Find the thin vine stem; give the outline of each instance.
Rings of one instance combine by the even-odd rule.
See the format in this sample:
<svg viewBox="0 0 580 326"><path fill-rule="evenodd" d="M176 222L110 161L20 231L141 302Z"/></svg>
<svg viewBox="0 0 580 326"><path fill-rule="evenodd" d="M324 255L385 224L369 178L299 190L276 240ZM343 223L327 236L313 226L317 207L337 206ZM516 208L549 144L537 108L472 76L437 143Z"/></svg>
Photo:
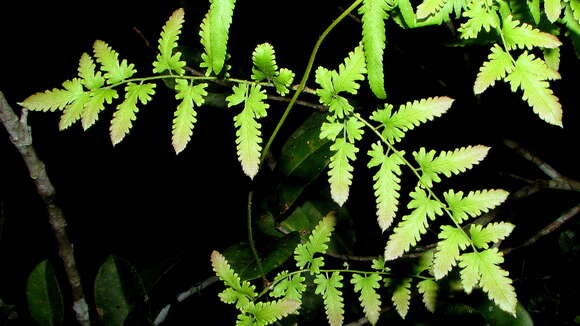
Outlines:
<svg viewBox="0 0 580 326"><path fill-rule="evenodd" d="M470 237L460 225L453 217L452 213L439 197L433 192L431 188L424 184L418 169L413 166L391 143L386 140L378 130L365 119L361 117L359 113L354 113L354 117L364 124L376 134L382 142L386 144L389 149L408 167L409 167L418 179L418 181L424 189L426 189L430 196L443 205L443 210L450 218L455 225L466 237L469 241L472 248L473 248L474 252L478 252L478 251Z"/></svg>
<svg viewBox="0 0 580 326"><path fill-rule="evenodd" d="M320 36L315 44L300 82L294 93L283 114L269 138L264 148L260 158L259 167L260 168L264 162L270 150L271 145L281 129L294 105L297 101L299 96L304 90L313 67L316 56L321 45L327 36L344 18L361 4L363 0L355 0L347 9L326 28ZM247 219L248 231L248 238L253 254L264 280L265 276L261 267L261 260L255 248L252 231L252 216L251 211L253 196L253 191L251 190L248 196L248 201L247 205L248 209Z"/></svg>

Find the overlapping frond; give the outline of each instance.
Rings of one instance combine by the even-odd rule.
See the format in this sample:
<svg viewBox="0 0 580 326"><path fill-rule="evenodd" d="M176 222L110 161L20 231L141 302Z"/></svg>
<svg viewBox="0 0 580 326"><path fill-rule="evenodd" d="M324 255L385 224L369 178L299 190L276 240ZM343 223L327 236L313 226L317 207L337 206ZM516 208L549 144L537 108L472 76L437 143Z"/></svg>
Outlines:
<svg viewBox="0 0 580 326"><path fill-rule="evenodd" d="M401 283L397 285L393 292L392 301L394 305L396 310L402 318L405 318L409 310L411 297L411 278L405 278Z"/></svg>
<svg viewBox="0 0 580 326"><path fill-rule="evenodd" d="M319 294L323 297L326 313L330 326L340 326L343 324L344 316L344 304L341 289L343 285L342 282L343 278L341 274L337 272L333 272L329 277L323 274L318 274L314 282L317 286L315 290L315 294Z"/></svg>
<svg viewBox="0 0 580 326"><path fill-rule="evenodd" d="M201 43L205 50L202 56L202 67L207 68L206 73L208 76L212 73L217 75L221 73L224 67L226 58L228 37L229 37L229 29L232 22L233 13L235 5L235 0L210 0L211 4L208 12L202 22L200 31Z"/></svg>
<svg viewBox="0 0 580 326"><path fill-rule="evenodd" d="M155 88L156 84L150 83L138 84L129 82L125 88L125 99L117 108L113 115L110 128L110 135L113 145L115 145L122 141L132 127L132 123L136 118L136 114L138 111L137 103L145 104L151 100L151 96L155 93Z"/></svg>
<svg viewBox="0 0 580 326"><path fill-rule="evenodd" d="M175 88L177 92L175 96L176 100L181 100L174 113L174 117L172 125L172 142L174 149L177 154L184 150L191 138L193 128L196 121L196 112L193 106L200 106L204 104L207 93L205 89L208 85L207 83L193 85L188 81L184 79L177 79Z"/></svg>
<svg viewBox="0 0 580 326"><path fill-rule="evenodd" d="M295 248L294 257L299 268L309 268L314 273L318 273L320 268L324 262L323 257L313 257L319 253L325 253L328 248L328 243L335 226L335 218L333 214L329 214L322 219L312 232L307 242L299 245Z"/></svg>
<svg viewBox="0 0 580 326"><path fill-rule="evenodd" d="M485 158L490 148L479 144L478 146L469 146L457 149L453 151L444 151L435 156L437 154L434 150L427 152L423 147L417 152L412 153L421 170L421 178L420 182L422 186L430 187L436 182L441 181L440 175L442 174L449 178L453 174L458 174L471 168Z"/></svg>
<svg viewBox="0 0 580 326"><path fill-rule="evenodd" d="M234 86L234 93L226 98L229 107L244 103L244 107L242 111L234 117L234 125L236 128L236 141L238 158L245 174L252 178L257 174L260 162L261 146L262 139L260 130L261 124L256 120L267 115L266 109L270 106L263 101L267 99L267 95L260 85L253 85L249 86L245 83Z"/></svg>
<svg viewBox="0 0 580 326"><path fill-rule="evenodd" d="M184 21L184 11L181 7L172 14L164 26L159 41L158 48L159 52L153 64L153 73L162 73L166 71L174 72L182 76L185 72L184 68L186 64L185 62L181 60L181 52L175 50L178 45L177 43Z"/></svg>
<svg viewBox="0 0 580 326"><path fill-rule="evenodd" d="M505 42L504 44L508 50L515 49L532 49L533 47L556 48L562 45L562 44L557 37L549 33L543 32L525 23L520 23L520 21L516 20L511 16L507 16L503 21L502 32Z"/></svg>
<svg viewBox="0 0 580 326"><path fill-rule="evenodd" d="M492 46L490 54L487 61L481 66L474 85L474 94L482 94L487 88L494 85L496 81L503 79L515 68L510 55L502 49L497 45Z"/></svg>
<svg viewBox="0 0 580 326"><path fill-rule="evenodd" d="M246 281L242 281L238 275L231 267L223 255L217 251L213 251L211 255L211 262L214 271L220 280L226 285L226 289L219 294L221 300L230 304L235 304L237 308L242 309L248 305L257 295L255 291L255 287Z"/></svg>
<svg viewBox="0 0 580 326"><path fill-rule="evenodd" d="M465 250L470 244L470 240L462 230L456 227L448 225L443 225L438 236L440 240L437 244L433 265L433 273L436 279L440 279L447 275L456 264L460 256L461 250Z"/></svg>
<svg viewBox="0 0 580 326"><path fill-rule="evenodd" d="M104 73L104 76L108 84L115 84L132 77L137 72L133 64L129 64L126 59L119 61L119 56L117 52L111 48L108 44L100 40L96 40L93 46L94 54L97 62L101 64L101 69Z"/></svg>
<svg viewBox="0 0 580 326"><path fill-rule="evenodd" d="M397 142L401 140L407 131L412 129L435 118L440 116L450 108L454 100L448 97L434 97L426 99L416 100L412 102L408 102L400 106L396 112L393 112L393 106L389 104L385 104L384 108L376 111L371 115L371 119L380 123L383 128L382 134L385 139L390 142Z"/></svg>
<svg viewBox="0 0 580 326"><path fill-rule="evenodd" d="M362 42L366 59L366 64L368 71L368 79L371 89L376 96L381 99L386 99L386 93L384 87L384 73L383 60L386 38L385 21L387 14L388 3L384 0L365 0L360 8L360 12L362 15Z"/></svg>
<svg viewBox="0 0 580 326"><path fill-rule="evenodd" d="M267 80L273 83L277 92L281 95L286 95L288 92L294 78L294 73L290 70L285 68L279 69L276 61L275 52L273 46L267 43L265 43L257 46L253 53L252 58L254 65L252 69L252 79L259 82L265 80Z"/></svg>
<svg viewBox="0 0 580 326"><path fill-rule="evenodd" d="M422 294L422 299L425 306L430 312L434 313L436 308L436 304L437 296L439 288L438 284L434 281L429 279L425 279L417 283L417 287L420 294Z"/></svg>
<svg viewBox="0 0 580 326"><path fill-rule="evenodd" d="M354 291L359 293L359 300L364 311L366 317L372 325L376 324L380 315L380 304L381 306L380 295L376 292L380 287L381 275L374 273L372 273L365 276L354 274L350 282L354 285Z"/></svg>

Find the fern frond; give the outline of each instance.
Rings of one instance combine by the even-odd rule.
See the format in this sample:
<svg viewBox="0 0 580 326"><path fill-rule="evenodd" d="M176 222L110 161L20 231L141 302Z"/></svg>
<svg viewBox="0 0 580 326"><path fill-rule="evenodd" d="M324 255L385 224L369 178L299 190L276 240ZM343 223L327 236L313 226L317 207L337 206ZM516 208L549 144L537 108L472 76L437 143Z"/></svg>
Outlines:
<svg viewBox="0 0 580 326"><path fill-rule="evenodd" d="M550 22L555 23L553 22L557 21L561 14L562 10L562 5L561 0L544 0L544 10Z"/></svg>
<svg viewBox="0 0 580 326"><path fill-rule="evenodd" d="M232 22L233 13L235 5L235 0L210 0L211 3L210 8L201 25L200 35L202 45L205 51L202 55L203 62L201 66L207 68L206 75L213 73L217 75L221 72L225 64L226 57L229 28Z"/></svg>
<svg viewBox="0 0 580 326"><path fill-rule="evenodd" d="M578 23L580 23L580 0L570 0L569 2L569 6L573 17L575 18Z"/></svg>
<svg viewBox="0 0 580 326"><path fill-rule="evenodd" d="M417 7L417 11L416 14L418 19L424 19L436 13L446 4L448 0L425 0Z"/></svg>
<svg viewBox="0 0 580 326"><path fill-rule="evenodd" d="M453 174L458 174L470 169L484 159L490 148L482 145L459 148L453 151L440 152L435 158L436 151L432 151L426 152L423 147L417 152L413 152L413 156L419 165L421 170L421 184L427 187L431 187L433 183L441 181L439 174L449 177Z"/></svg>
<svg viewBox="0 0 580 326"><path fill-rule="evenodd" d="M295 73L290 70L286 68L281 68L278 73L277 76L274 77L273 82L277 92L282 96L286 95L290 90L290 86L291 86L294 79Z"/></svg>
<svg viewBox="0 0 580 326"><path fill-rule="evenodd" d="M319 134L320 139L328 139L334 141L343 130L345 126L345 124L341 122L331 121L327 121L329 122L323 122L320 129L320 136Z"/></svg>
<svg viewBox="0 0 580 326"><path fill-rule="evenodd" d="M172 142L174 149L177 155L184 150L191 137L193 128L196 121L196 117L197 113L194 109L194 105L199 106L203 105L205 101L204 97L208 95L205 89L209 84L204 83L193 86L189 81L182 79L177 79L175 88L177 92L175 99L182 100L175 111L172 128Z"/></svg>
<svg viewBox="0 0 580 326"><path fill-rule="evenodd" d="M554 71L558 72L559 70L561 53L560 52L560 48L555 48L553 49L543 49L544 61L545 62L547 67Z"/></svg>
<svg viewBox="0 0 580 326"><path fill-rule="evenodd" d="M86 105L89 101L91 97L90 93L87 92L82 94L78 97L70 104L66 107L63 113L59 122L59 130L61 131L67 128L75 122L79 120Z"/></svg>
<svg viewBox="0 0 580 326"><path fill-rule="evenodd" d="M126 92L125 99L117 108L113 115L110 128L110 134L113 145L118 144L126 135L132 127L132 121L136 119L136 114L138 110L137 103L145 104L150 101L151 97L155 92L155 88L156 84L148 83L142 84L128 83L125 89Z"/></svg>
<svg viewBox="0 0 580 326"><path fill-rule="evenodd" d="M300 306L300 302L289 299L284 299L279 301L269 302L263 302L251 303L243 309L243 313L238 317L238 321L236 325L267 326L297 311Z"/></svg>
<svg viewBox="0 0 580 326"><path fill-rule="evenodd" d="M104 85L105 80L101 72L96 72L96 66L91 56L86 53L83 53L80 60L78 70L78 76L82 79L82 83L87 89L92 90L98 89Z"/></svg>
<svg viewBox="0 0 580 326"><path fill-rule="evenodd" d="M259 82L265 80L269 80L273 79L276 75L278 68L275 57L275 52L273 46L268 43L264 43L257 46L252 55L252 58L254 66L252 69L252 79Z"/></svg>
<svg viewBox="0 0 580 326"><path fill-rule="evenodd" d="M91 91L91 97L87 103L86 102L85 107L81 115L81 123L84 130L86 130L92 126L98 119L98 115L104 108L104 103L111 104L114 99L118 98L118 93L115 89L109 88L99 88Z"/></svg>
<svg viewBox="0 0 580 326"><path fill-rule="evenodd" d="M331 156L329 166L329 172L328 172L331 191L331 196L333 200L341 206L345 203L349 195L349 190L352 180L352 174L353 168L349 161L353 161L356 160L356 153L359 151L354 144L348 142L343 138L337 138L330 148L334 154Z"/></svg>
<svg viewBox="0 0 580 326"><path fill-rule="evenodd" d="M407 207L413 209L410 214L403 217L401 222L397 226L389 238L385 250L384 256L385 260L393 260L401 256L419 241L422 234L426 233L428 224L428 219L434 220L439 215L443 215L443 205L438 201L429 198L426 192L422 188L417 188L409 194L412 198Z"/></svg>
<svg viewBox="0 0 580 326"><path fill-rule="evenodd" d="M48 90L44 92L34 94L25 99L20 105L29 110L34 111L51 111L62 110L70 103L74 101L84 93L81 79L76 78L71 80L65 81L62 85L64 89L58 89Z"/></svg>
<svg viewBox="0 0 580 326"><path fill-rule="evenodd" d="M485 4L485 1L472 1L469 9L464 12L463 16L468 18L468 20L460 26L458 30L461 34L462 39L476 38L482 29L488 32L491 30L499 27L499 18L495 9Z"/></svg>
<svg viewBox="0 0 580 326"><path fill-rule="evenodd" d="M319 273L319 269L324 263L323 257L314 258L314 255L318 253L325 253L328 248L327 242L328 244L336 223L334 215L331 213L324 217L314 229L309 237L308 241L306 243L300 244L295 248L294 255L297 265L300 269L309 268L314 273Z"/></svg>
<svg viewBox="0 0 580 326"><path fill-rule="evenodd" d="M482 66L481 66L474 85L474 94L482 94L487 88L494 85L497 80L504 79L506 75L512 72L514 68L515 68L510 55L504 51L501 47L496 44L491 48L491 53L488 58L488 61L485 61Z"/></svg>
<svg viewBox="0 0 580 326"><path fill-rule="evenodd" d="M495 243L506 238L513 230L515 226L511 223L499 222L497 223L491 223L484 226L475 224L470 226L470 236L475 246L481 249L489 249L489 243Z"/></svg>
<svg viewBox="0 0 580 326"><path fill-rule="evenodd" d="M325 274L319 274L314 281L317 286L314 293L322 295L325 307L327 318L331 326L340 326L343 324L344 316L344 305L342 295L342 291L339 289L343 287L342 280L343 278L341 274L337 272L333 272L330 277L327 278Z"/></svg>
<svg viewBox="0 0 580 326"><path fill-rule="evenodd" d="M371 158L368 164L368 168L378 166L380 168L373 177L374 182L373 187L376 199L377 213L377 221L382 231L385 231L392 223L398 208L400 181L401 170L398 166L404 164L397 154L386 155L381 143L374 143L368 153ZM401 151L400 155L405 155Z"/></svg>
<svg viewBox="0 0 580 326"><path fill-rule="evenodd" d="M223 281L226 286L226 290L219 294L221 300L230 304L236 304L237 309L241 309L249 304L257 295L255 291L255 287L246 281L242 281L235 271L231 267L223 255L216 251L211 252L211 262L214 271L220 280Z"/></svg>
<svg viewBox="0 0 580 326"><path fill-rule="evenodd" d="M520 48L521 49L532 49L533 47L556 48L562 45L562 44L557 37L549 33L543 32L534 28L530 25L513 19L514 18L510 15L503 20L502 33L505 41L505 45L508 50Z"/></svg>
<svg viewBox="0 0 580 326"><path fill-rule="evenodd" d="M240 84L234 87L234 93L226 98L229 107L244 103L244 110L234 117L234 125L236 128L236 139L238 159L242 165L242 168L245 174L252 178L258 173L261 148L261 125L256 120L266 116L266 109L270 106L263 101L267 98L267 94L262 90L260 85L253 85L249 88L247 84Z"/></svg>
<svg viewBox="0 0 580 326"><path fill-rule="evenodd" d="M440 240L437 245L433 263L433 274L436 279L440 279L447 275L456 264L460 256L460 251L465 249L470 245L470 240L461 229L448 225L443 225L438 236Z"/></svg>
<svg viewBox="0 0 580 326"><path fill-rule="evenodd" d="M387 15L388 3L384 0L365 0L360 8L360 12L362 15L362 42L366 59L366 64L368 71L368 77L370 88L377 97L381 99L385 99L386 95L384 87L384 75L383 58L386 40L385 21Z"/></svg>
<svg viewBox="0 0 580 326"><path fill-rule="evenodd" d="M494 190L488 190L474 191L470 192L464 197L462 191L456 192L450 190L444 193L444 197L448 207L452 214L453 219L457 221L457 223L461 223L471 217L476 217L483 213L487 212L491 209L499 205L504 202L509 194L506 190L496 189Z"/></svg>
<svg viewBox="0 0 580 326"><path fill-rule="evenodd" d="M423 301L427 310L433 313L435 312L437 295L439 287L435 281L428 279L422 281L417 284L418 291L423 295Z"/></svg>
<svg viewBox="0 0 580 326"><path fill-rule="evenodd" d="M361 305L363 308L366 317L372 325L376 324L380 315L380 306L381 304L380 297L376 290L380 288L381 275L374 273L364 276L358 274L354 274L350 282L354 285L354 291L360 293L359 298Z"/></svg>
<svg viewBox="0 0 580 326"><path fill-rule="evenodd" d="M353 94L357 93L359 86L358 82L364 80L364 75L366 72L365 58L362 46L358 46L354 51L350 52L344 63L340 64L338 71L330 70L319 66L316 72L316 77L315 81L322 87L317 90L317 94L320 98L321 103L330 106L331 113L337 110L332 107L344 104L349 105L347 100L340 96L336 96L341 92L347 92ZM333 103L333 101L340 101L337 103ZM338 117L343 118L342 115Z"/></svg>
<svg viewBox="0 0 580 326"><path fill-rule="evenodd" d="M284 297L288 299L294 300L300 302L302 299L302 294L306 289L305 278L299 274L288 276L288 271L283 271L278 274L275 278L273 282L275 284L273 288L270 292L270 296L278 298Z"/></svg>
<svg viewBox="0 0 580 326"><path fill-rule="evenodd" d="M548 123L562 127L562 108L558 98L554 95L546 80L553 79L559 79L560 75L546 66L542 60L534 57L534 55L524 52L518 58L515 65L515 69L506 77L506 81L509 82L513 93L520 87L523 91L523 99L527 101L539 117Z"/></svg>
<svg viewBox="0 0 580 326"><path fill-rule="evenodd" d="M396 309L400 316L404 319L409 310L411 295L411 289L410 291L411 283L411 278L406 278L396 287L393 293L392 297L392 301Z"/></svg>
<svg viewBox="0 0 580 326"><path fill-rule="evenodd" d="M179 75L183 75L185 72L184 68L186 64L185 62L181 60L181 52L174 52L178 45L177 43L184 21L184 11L182 7L172 14L164 26L159 41L158 48L159 52L153 64L153 73L161 73L165 71L171 71L175 72Z"/></svg>
<svg viewBox="0 0 580 326"><path fill-rule="evenodd" d="M459 264L462 269L461 273L462 285L468 294L478 283L484 291L501 309L515 316L515 310L517 302L515 291L512 285L512 281L509 277L509 273L498 266L504 261L502 254L495 248L491 248L480 252L466 253L461 256L461 260Z"/></svg>
<svg viewBox="0 0 580 326"><path fill-rule="evenodd" d="M364 80L364 75L367 71L366 68L364 52L362 46L358 46L351 52L342 64L340 64L337 75L333 76L333 82L334 88L337 93L342 92L347 92L353 94L357 93L359 86L358 81Z"/></svg>
<svg viewBox="0 0 580 326"><path fill-rule="evenodd" d="M134 64L129 64L125 58L120 62L118 53L111 48L108 44L100 40L96 40L93 46L94 54L97 62L101 64L101 70L106 73L103 75L109 84L114 84L132 77L137 72L134 68Z"/></svg>
<svg viewBox="0 0 580 326"><path fill-rule="evenodd" d="M384 109L374 111L370 119L381 123L384 128L382 134L389 142L399 142L404 136L406 131L410 130L421 124L440 116L450 108L454 100L448 97L434 97L423 99L405 103L394 113L392 113L392 105L386 104Z"/></svg>

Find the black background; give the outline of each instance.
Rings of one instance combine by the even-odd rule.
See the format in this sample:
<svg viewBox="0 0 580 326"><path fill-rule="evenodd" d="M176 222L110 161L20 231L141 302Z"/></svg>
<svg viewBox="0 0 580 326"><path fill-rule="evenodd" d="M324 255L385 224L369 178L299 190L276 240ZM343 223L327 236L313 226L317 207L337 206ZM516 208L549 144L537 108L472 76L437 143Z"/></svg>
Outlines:
<svg viewBox="0 0 580 326"><path fill-rule="evenodd" d="M57 198L66 215L81 270L90 281L105 258L113 253L131 260L138 269L146 269L169 257L179 256L190 263L175 289L182 290L212 274L209 259L209 253L245 239L245 202L250 183L236 160L232 111L216 108L200 108L192 140L185 151L176 156L171 146L171 120L175 102L171 91L158 84L156 99L141 109L132 130L122 143L113 148L107 135L112 109L105 111L98 123L86 132L77 124L62 133L58 131L58 114L30 113L34 144L57 190ZM414 31L402 31L390 22L385 60L386 86L390 103L398 104L425 97L446 95L458 99L446 117L409 136L406 143L411 151L419 144L445 150L472 144L493 146L490 156L478 171L482 174L467 180L474 181L473 187L517 189L519 183L500 174L507 171L534 179L544 177L536 169L500 145L503 138L511 138L548 161L565 176L580 178L577 162L579 107L576 97L579 83L578 61L568 40L563 38L561 73L563 79L552 84L564 107L564 129L548 125L537 118L526 104L504 84L493 87L478 98L472 95L472 85L480 64L488 52L488 48L474 46L465 52L460 48L444 48L441 43L453 39L445 27L432 27ZM13 107L30 94L55 87L76 75L77 62L83 52L90 52L94 40L103 39L136 66L140 76L150 75L155 53L146 43L144 37L155 47L163 23L176 8L186 6L186 24L179 42L198 47L197 27L208 7L206 1L142 1L50 2L33 3L4 1L0 7L1 62L0 87ZM23 294L27 274L45 257L57 261L56 249L43 206L17 152L11 145L5 132L0 130L0 197L4 222L0 242L0 298L21 307L25 306ZM238 1L230 36L229 48L234 77L249 78L252 52L256 45L267 41L275 46L279 66L291 68L300 77L311 49L320 33L349 3L345 1L321 1L327 8L315 8L312 1ZM359 229L369 233L370 239L361 239L361 255L375 255L381 253L383 238L375 226L372 195L367 172L355 178L350 204ZM533 200L521 204L509 216L517 226L531 234L548 223L579 198L566 195L546 194L539 203ZM347 17L329 36L321 48L317 64L334 69L357 44L360 37L360 23ZM275 154L284 136L302 121L309 109L297 107L274 147ZM270 116L264 123L264 135L268 136L284 108L282 103L271 103ZM381 103L371 97L366 85L361 90L365 116ZM212 291L202 302L226 311ZM207 313L201 309L190 314L191 322ZM515 278L528 271L514 267ZM542 274L559 275L557 270L542 270ZM306 95L304 100L317 101ZM356 168L365 168L363 161ZM312 78L307 85L314 87Z"/></svg>

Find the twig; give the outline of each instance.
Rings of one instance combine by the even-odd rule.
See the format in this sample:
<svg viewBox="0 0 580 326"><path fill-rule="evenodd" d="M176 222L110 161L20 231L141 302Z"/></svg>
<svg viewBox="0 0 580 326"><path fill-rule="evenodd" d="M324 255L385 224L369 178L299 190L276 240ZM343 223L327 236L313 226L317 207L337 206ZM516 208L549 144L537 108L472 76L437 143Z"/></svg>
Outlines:
<svg viewBox="0 0 580 326"><path fill-rule="evenodd" d="M580 212L580 203L563 214L557 219L545 227L529 239L522 244L516 247L508 248L503 250L504 255L511 253L515 250L523 248L531 245L538 241L541 238L551 233L561 227L565 222L569 220Z"/></svg>
<svg viewBox="0 0 580 326"><path fill-rule="evenodd" d="M32 144L31 132L26 120L27 114L27 110L24 109L20 119L17 116L6 100L2 92L0 90L0 119L8 132L10 140L20 153L36 186L38 194L39 194L46 206L50 225L51 225L59 247L59 254L64 264L64 269L67 275L68 281L72 291L73 302L73 306L78 322L83 326L90 326L89 310L85 298L84 292L82 287L80 275L77 269L72 245L69 240L66 230L66 221L62 211L54 202L55 190L47 174L44 163L39 159L35 150Z"/></svg>
<svg viewBox="0 0 580 326"><path fill-rule="evenodd" d="M195 285L189 289L177 295L175 304L183 301L195 294L200 292L204 289L208 287L213 284L219 280L217 276L212 276L199 283ZM153 325L157 326L163 323L166 319L169 312L171 308L172 304L167 304L158 314L155 319Z"/></svg>
<svg viewBox="0 0 580 326"><path fill-rule="evenodd" d="M534 164L548 176L553 179L562 178L563 176L552 167L538 157L522 147L516 142L509 139L505 139L504 144L508 147L513 150L527 160Z"/></svg>

